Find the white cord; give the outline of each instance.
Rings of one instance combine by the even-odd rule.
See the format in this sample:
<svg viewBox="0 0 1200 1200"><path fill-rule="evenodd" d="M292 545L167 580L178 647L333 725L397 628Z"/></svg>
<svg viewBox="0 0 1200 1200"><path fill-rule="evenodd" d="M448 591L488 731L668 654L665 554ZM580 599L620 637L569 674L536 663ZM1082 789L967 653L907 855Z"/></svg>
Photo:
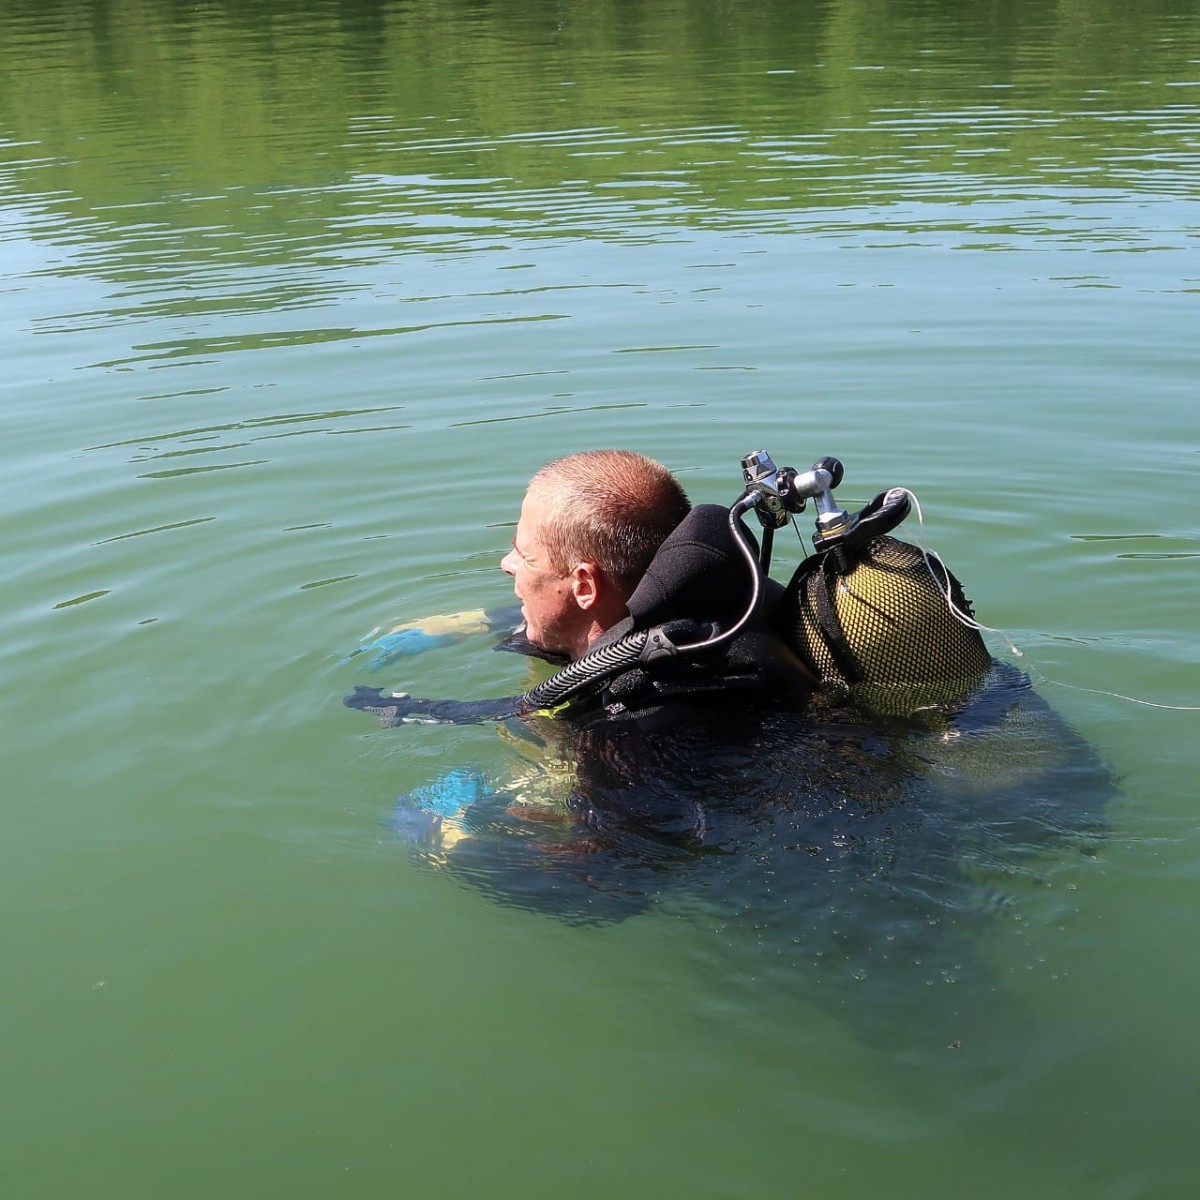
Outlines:
<svg viewBox="0 0 1200 1200"><path fill-rule="evenodd" d="M949 573L943 561L937 553L926 548L918 536L916 543L922 554L930 574L944 599L951 614L966 627L996 634L1004 639L1010 652L1017 658L1024 657L1023 653L1005 631L982 624L958 608L953 601L949 580ZM915 493L904 487L891 489L908 496L916 509L919 526L923 528L923 514L919 500ZM944 576L940 580L932 565L936 561Z"/></svg>
<svg viewBox="0 0 1200 1200"><path fill-rule="evenodd" d="M1047 683L1093 694L1124 700L1135 704L1172 711L1191 712L1200 711L1200 706L1189 706L1168 704L1150 701L1100 689L1089 688L1052 679L1046 678Z"/></svg>

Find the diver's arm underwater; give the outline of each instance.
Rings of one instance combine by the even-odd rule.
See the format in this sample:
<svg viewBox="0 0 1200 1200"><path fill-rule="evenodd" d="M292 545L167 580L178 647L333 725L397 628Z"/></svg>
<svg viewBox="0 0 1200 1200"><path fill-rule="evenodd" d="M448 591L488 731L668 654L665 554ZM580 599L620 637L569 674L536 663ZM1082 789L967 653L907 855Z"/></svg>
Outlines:
<svg viewBox="0 0 1200 1200"><path fill-rule="evenodd" d="M450 614L437 615L398 624L385 631L375 630L343 661L347 662L367 654L367 670L376 671L402 657L415 655L431 649L453 644L473 635L512 630L520 620L519 606L506 606L498 608L472 610Z"/></svg>

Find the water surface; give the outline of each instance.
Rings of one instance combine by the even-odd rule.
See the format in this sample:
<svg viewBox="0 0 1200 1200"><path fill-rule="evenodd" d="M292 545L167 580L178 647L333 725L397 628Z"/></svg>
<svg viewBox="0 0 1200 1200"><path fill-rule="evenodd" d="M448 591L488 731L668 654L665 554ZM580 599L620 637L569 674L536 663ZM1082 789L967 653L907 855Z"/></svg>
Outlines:
<svg viewBox="0 0 1200 1200"><path fill-rule="evenodd" d="M0 4L0 328L4 344L4 693L5 1127L0 1173L14 1195L391 1194L794 1196L896 1194L1184 1197L1195 1188L1195 899L1200 853L1194 818L1196 634L1200 17L1193 4L731 3L237 5L9 3ZM904 483L922 498L925 541L946 555L987 623L1008 631L1037 687L1119 778L1103 839L970 862L966 892L938 892L927 948L829 995L829 971L758 892L734 915L681 888L626 919L581 925L517 905L411 856L385 823L397 796L460 764L500 777L524 759L490 729L377 729L339 705L354 682L401 683L432 695L486 696L523 687L526 664L471 641L370 676L345 657L374 626L508 600L499 571L526 478L549 456L595 445L627 445L667 461L698 501L733 501L741 455L760 446L798 467L831 453L846 462L846 502ZM867 946L887 922L848 897L845 935Z"/></svg>

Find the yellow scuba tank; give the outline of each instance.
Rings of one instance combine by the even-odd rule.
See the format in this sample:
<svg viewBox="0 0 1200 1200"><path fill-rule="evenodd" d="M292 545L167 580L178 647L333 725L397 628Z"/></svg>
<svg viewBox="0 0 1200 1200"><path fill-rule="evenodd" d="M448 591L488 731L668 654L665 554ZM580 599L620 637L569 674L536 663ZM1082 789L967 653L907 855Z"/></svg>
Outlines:
<svg viewBox="0 0 1200 1200"><path fill-rule="evenodd" d="M940 707L963 699L980 685L992 662L978 629L969 623L973 613L958 581L937 556L888 535L910 511L908 493L900 488L881 493L855 517L826 523L813 540L818 551L799 565L786 591L781 611L786 639L820 679L823 689L883 715L907 716L922 708Z"/></svg>

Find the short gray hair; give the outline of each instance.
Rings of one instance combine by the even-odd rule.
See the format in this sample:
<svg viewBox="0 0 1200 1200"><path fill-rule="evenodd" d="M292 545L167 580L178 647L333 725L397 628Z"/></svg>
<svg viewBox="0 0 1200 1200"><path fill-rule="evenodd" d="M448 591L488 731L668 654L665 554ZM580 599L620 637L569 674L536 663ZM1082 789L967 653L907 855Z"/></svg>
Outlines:
<svg viewBox="0 0 1200 1200"><path fill-rule="evenodd" d="M549 515L540 533L552 567L564 575L580 562L591 561L628 595L636 587L663 541L691 510L687 494L671 471L653 459L627 450L590 450L557 459L543 466L532 478L528 489L548 501Z"/></svg>

